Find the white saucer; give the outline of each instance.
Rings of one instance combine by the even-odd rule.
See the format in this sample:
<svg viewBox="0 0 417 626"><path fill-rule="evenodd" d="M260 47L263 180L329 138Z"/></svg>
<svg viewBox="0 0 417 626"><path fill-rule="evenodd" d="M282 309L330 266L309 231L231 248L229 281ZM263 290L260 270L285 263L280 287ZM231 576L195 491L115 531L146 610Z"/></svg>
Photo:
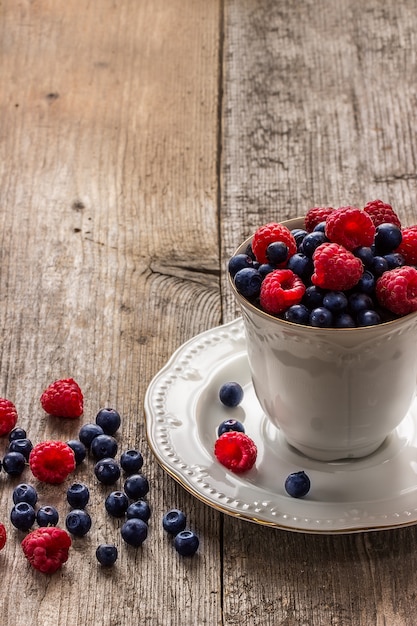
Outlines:
<svg viewBox="0 0 417 626"><path fill-rule="evenodd" d="M145 409L148 441L161 466L185 488L202 501L222 512L257 523L294 531L313 533L346 533L393 528L417 523L417 399L401 424L375 453L363 459L329 462L313 461L289 446L276 428L266 418L257 400L251 382L242 319L202 333L181 346L149 385L145 399ZM218 425L224 420L234 418L244 423L246 432L256 442L258 454L255 468L238 476L226 470L214 457L213 450ZM283 488L288 473L305 470L311 479L311 491L302 499L290 498ZM218 398L218 389L226 381L238 381L244 389L244 398L240 406L232 409L223 406Z"/></svg>

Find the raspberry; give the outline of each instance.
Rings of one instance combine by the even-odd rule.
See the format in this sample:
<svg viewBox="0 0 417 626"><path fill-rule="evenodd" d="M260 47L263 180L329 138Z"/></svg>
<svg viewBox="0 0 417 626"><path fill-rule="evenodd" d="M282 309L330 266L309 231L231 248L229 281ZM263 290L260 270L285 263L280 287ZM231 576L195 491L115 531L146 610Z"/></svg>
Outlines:
<svg viewBox="0 0 417 626"><path fill-rule="evenodd" d="M252 468L256 460L257 452L256 446L252 439L242 432L230 431L222 434L216 441L214 449L214 453L218 461L228 469L236 473L242 473Z"/></svg>
<svg viewBox="0 0 417 626"><path fill-rule="evenodd" d="M403 256L406 264L411 265L417 265L417 224L412 226L403 228L401 232L402 232L402 240L399 246L395 251Z"/></svg>
<svg viewBox="0 0 417 626"><path fill-rule="evenodd" d="M390 223L395 225L401 228L400 220L397 215L389 204L385 203L380 200L373 200L375 201L368 202L364 208L364 211L369 214L375 226L378 226L383 223Z"/></svg>
<svg viewBox="0 0 417 626"><path fill-rule="evenodd" d="M302 280L295 273L288 269L279 269L271 272L266 276L261 286L260 299L261 307L267 312L273 314L281 313L293 305L300 303L305 291L305 286Z"/></svg>
<svg viewBox="0 0 417 626"><path fill-rule="evenodd" d="M329 215L334 209L330 207L315 207L308 210L305 219L305 227L308 232L312 232L316 226L320 223L325 221Z"/></svg>
<svg viewBox="0 0 417 626"><path fill-rule="evenodd" d="M6 529L4 525L5 524L0 523L0 550L2 550L6 543L7 536Z"/></svg>
<svg viewBox="0 0 417 626"><path fill-rule="evenodd" d="M62 483L75 468L75 456L73 450L66 443L59 441L47 440L35 445L30 454L29 459L30 468L35 478L46 483L53 484Z"/></svg>
<svg viewBox="0 0 417 626"><path fill-rule="evenodd" d="M0 437L10 433L16 425L18 417L16 409L14 404L9 400L4 398L0 398Z"/></svg>
<svg viewBox="0 0 417 626"><path fill-rule="evenodd" d="M314 272L311 278L313 284L324 289L336 291L343 291L354 287L361 277L363 272L363 265L361 260L353 255L353 253L345 249L343 246L336 243L322 243L313 254Z"/></svg>
<svg viewBox="0 0 417 626"><path fill-rule="evenodd" d="M282 224L274 223L269 223L260 227L254 234L252 242L252 249L257 261L262 264L269 262L266 254L266 250L269 244L276 242L283 242L288 248L287 261L297 250L297 246L294 237L288 228ZM278 266L281 267L285 266L286 260Z"/></svg>
<svg viewBox="0 0 417 626"><path fill-rule="evenodd" d="M348 206L339 208L333 211L326 219L325 232L328 239L332 242L340 244L349 250L353 250L358 247L363 246L371 246L374 240L375 232L376 228L369 214L358 208Z"/></svg>
<svg viewBox="0 0 417 626"><path fill-rule="evenodd" d="M393 313L400 315L405 315L412 312L417 311L417 269L413 267L405 266L386 271L377 281L376 286L376 295L379 303Z"/></svg>
<svg viewBox="0 0 417 626"><path fill-rule="evenodd" d="M31 565L37 570L43 573L51 574L58 570L67 560L70 546L72 542L70 536L65 530L55 527L40 527L27 535L23 540L21 545L24 553Z"/></svg>
<svg viewBox="0 0 417 626"><path fill-rule="evenodd" d="M83 395L81 390L77 383L71 378L54 381L41 395L40 401L43 408L48 414L56 417L77 418L81 416L83 412Z"/></svg>

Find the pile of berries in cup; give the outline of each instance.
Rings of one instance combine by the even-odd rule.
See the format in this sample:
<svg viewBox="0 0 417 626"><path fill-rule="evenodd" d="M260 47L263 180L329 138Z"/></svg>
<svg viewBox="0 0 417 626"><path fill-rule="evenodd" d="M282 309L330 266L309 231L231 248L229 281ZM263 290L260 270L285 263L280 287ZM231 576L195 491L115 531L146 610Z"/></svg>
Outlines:
<svg viewBox="0 0 417 626"><path fill-rule="evenodd" d="M231 257L228 268L237 290L243 297L266 313L289 322L321 328L355 328L375 325L401 317L417 310L417 225L403 227L392 206L379 200L374 200L362 208L349 206L337 208L315 207L307 211L304 220L304 227L290 230L283 224L269 223L262 226L256 231L246 251Z"/></svg>
<svg viewBox="0 0 417 626"><path fill-rule="evenodd" d="M121 424L120 414L113 408L103 408L97 413L95 422L82 425L78 432L78 438L67 441L52 440L42 441L34 446L23 428L16 427L18 416L15 405L7 398L0 398L0 436L8 436L8 447L0 464L0 468L12 478L19 477L28 465L34 478L42 483L61 485L90 454L94 461L94 472L96 480L103 485L114 487L123 474L123 488L115 489L107 494L104 503L105 510L110 516L124 520L119 531L126 545L138 547L146 540L151 510L146 498L149 491L149 482L141 471L143 464L142 454L137 449L127 449L120 454L120 458L116 461L119 445L115 435ZM90 497L89 486L80 482L75 482L66 489L66 501L70 508L65 518L65 529L58 527L59 511L49 503L38 507L39 493L31 483L22 482L13 489L12 495L13 505L10 512L10 523L19 531L27 533L21 543L23 553L34 568L43 573L51 574L58 570L68 559L73 537L84 537L91 530L92 520L87 507ZM40 399L42 407L50 416L75 419L83 415L83 394L75 379L70 378L55 381L45 390ZM199 537L186 527L186 516L181 510L173 509L163 515L162 524L164 530L172 536L175 549L182 556L193 556L199 547ZM118 551L114 542L97 545L96 554L97 561L104 566L112 566L118 558ZM7 537L5 525L0 522L0 550L5 546ZM36 522L37 528L31 529Z"/></svg>

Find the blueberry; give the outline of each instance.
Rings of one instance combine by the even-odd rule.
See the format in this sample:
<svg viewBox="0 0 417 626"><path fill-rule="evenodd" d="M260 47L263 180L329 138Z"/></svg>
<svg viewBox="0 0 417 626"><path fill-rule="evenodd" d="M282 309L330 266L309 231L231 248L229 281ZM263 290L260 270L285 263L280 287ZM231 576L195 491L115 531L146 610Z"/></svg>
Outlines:
<svg viewBox="0 0 417 626"><path fill-rule="evenodd" d="M365 270L362 275L355 287L359 292L365 293L369 295L374 293L375 289L375 283L376 283L374 275L369 271Z"/></svg>
<svg viewBox="0 0 417 626"><path fill-rule="evenodd" d="M79 440L73 439L75 440L70 440L66 442L69 447L73 450L75 458L76 466L82 463L86 457L87 451L85 445Z"/></svg>
<svg viewBox="0 0 417 626"><path fill-rule="evenodd" d="M143 459L142 455L139 451L132 449L122 452L120 459L120 463L122 470L128 474L133 474L139 472L143 465Z"/></svg>
<svg viewBox="0 0 417 626"><path fill-rule="evenodd" d="M230 407L234 407L238 406L241 402L244 394L243 389L239 383L235 382L226 382L220 387L219 394L219 399L225 406Z"/></svg>
<svg viewBox="0 0 417 626"><path fill-rule="evenodd" d="M259 265L258 271L261 276L262 280L266 275L270 273L276 269L271 265L266 263L264 264Z"/></svg>
<svg viewBox="0 0 417 626"><path fill-rule="evenodd" d="M396 253L395 252L384 255L384 257L388 266L388 270L393 269L404 266L406 264L405 259L400 253Z"/></svg>
<svg viewBox="0 0 417 626"><path fill-rule="evenodd" d="M323 306L323 300L325 293L325 291L318 287L314 286L308 286L303 296L302 302L307 308L311 310L315 308Z"/></svg>
<svg viewBox="0 0 417 626"><path fill-rule="evenodd" d="M284 319L290 322L299 324L308 325L309 321L310 311L304 304L300 304L290 306L285 312L284 315Z"/></svg>
<svg viewBox="0 0 417 626"><path fill-rule="evenodd" d="M90 423L83 425L79 431L79 440L83 443L86 448L90 447L93 440L99 435L103 435L104 433L103 429L97 424L93 423Z"/></svg>
<svg viewBox="0 0 417 626"><path fill-rule="evenodd" d="M359 311L367 309L373 309L373 300L369 295L364 293L355 292L349 296L348 301L349 310L353 315L357 315Z"/></svg>
<svg viewBox="0 0 417 626"><path fill-rule="evenodd" d="M14 527L22 531L26 531L30 529L35 522L36 516L33 506L26 502L19 502L15 504L11 511L10 520Z"/></svg>
<svg viewBox="0 0 417 626"><path fill-rule="evenodd" d="M74 509L68 513L66 517L65 524L68 532L77 537L82 537L88 533L91 527L92 522L89 514L85 510L79 509Z"/></svg>
<svg viewBox="0 0 417 626"><path fill-rule="evenodd" d="M141 474L133 474L126 479L124 483L124 490L127 496L132 499L135 500L139 499L145 496L149 491L149 484L147 478Z"/></svg>
<svg viewBox="0 0 417 626"><path fill-rule="evenodd" d="M259 296L262 281L262 277L258 270L251 268L245 268L238 271L234 278L234 283L238 292L243 296L247 298L255 298Z"/></svg>
<svg viewBox="0 0 417 626"><path fill-rule="evenodd" d="M117 455L118 445L116 439L110 435L103 434L99 435L92 440L90 448L92 454L95 459L98 460L105 458L113 458Z"/></svg>
<svg viewBox="0 0 417 626"><path fill-rule="evenodd" d="M8 436L9 442L10 442L16 439L26 439L27 435L26 431L22 428L17 427L10 431L10 432Z"/></svg>
<svg viewBox="0 0 417 626"><path fill-rule="evenodd" d="M100 483L107 485L111 485L117 482L120 477L121 472L119 464L112 458L106 458L100 460L95 464L94 468L94 472L97 479Z"/></svg>
<svg viewBox="0 0 417 626"><path fill-rule="evenodd" d="M389 223L382 223L376 227L376 230L374 240L375 246L378 253L383 255L391 252L399 246L402 240L402 236L401 229L396 225Z"/></svg>
<svg viewBox="0 0 417 626"><path fill-rule="evenodd" d="M165 531L173 535L177 535L177 534L185 529L186 523L186 516L181 510L173 509L164 514L162 521L162 524Z"/></svg>
<svg viewBox="0 0 417 626"><path fill-rule="evenodd" d="M31 485L25 483L21 483L14 488L12 495L12 497L14 504L21 502L25 502L33 506L35 505L38 499L38 494L36 489Z"/></svg>
<svg viewBox="0 0 417 626"><path fill-rule="evenodd" d="M319 231L315 231L317 232L312 232L305 236L299 248L299 251L308 257L312 257L315 251L319 245L328 241L328 240L324 233Z"/></svg>
<svg viewBox="0 0 417 626"><path fill-rule="evenodd" d="M312 259L299 251L293 255L289 259L286 267L292 271L298 276L303 279L307 279L310 278L314 270Z"/></svg>
<svg viewBox="0 0 417 626"><path fill-rule="evenodd" d="M123 539L127 544L135 547L139 547L146 540L148 532L148 525L142 520L138 518L132 518L127 520L124 523L121 528L121 535Z"/></svg>
<svg viewBox="0 0 417 626"><path fill-rule="evenodd" d="M299 229L295 229L291 230L291 234L292 234L295 240L298 249L302 242L305 237L308 233L306 230L298 228Z"/></svg>
<svg viewBox="0 0 417 626"><path fill-rule="evenodd" d="M88 502L90 497L90 493L88 488L85 484L79 483L73 483L67 490L66 496L69 505L74 508L79 509L84 509Z"/></svg>
<svg viewBox="0 0 417 626"><path fill-rule="evenodd" d="M26 464L26 460L22 453L18 452L7 452L3 458L3 468L5 472L9 475L14 476L18 476L22 474L25 468Z"/></svg>
<svg viewBox="0 0 417 626"><path fill-rule="evenodd" d="M381 256L375 255L372 263L369 269L371 270L374 275L378 277L382 275L384 272L388 270L388 264L386 260L383 256Z"/></svg>
<svg viewBox="0 0 417 626"><path fill-rule="evenodd" d="M350 314L343 312L345 313L339 313L341 314L335 316L333 326L336 328L355 328L356 326L355 320L354 320Z"/></svg>
<svg viewBox="0 0 417 626"><path fill-rule="evenodd" d="M308 475L303 471L297 471L299 472L292 473L286 478L285 483L285 489L289 495L295 498L300 498L305 496L309 492L311 484Z"/></svg>
<svg viewBox="0 0 417 626"><path fill-rule="evenodd" d="M118 491L113 491L106 497L105 502L105 506L106 510L111 516L116 517L123 517L127 510L129 503L128 497L124 492Z"/></svg>
<svg viewBox="0 0 417 626"><path fill-rule="evenodd" d="M363 246L361 246L353 250L353 254L360 259L365 267L367 268L371 267L372 263L373 263L374 255L373 250L369 247Z"/></svg>
<svg viewBox="0 0 417 626"><path fill-rule="evenodd" d="M229 419L224 421L218 426L217 434L219 438L223 433L231 431L241 432L244 433L245 429L242 423L237 420L233 419Z"/></svg>
<svg viewBox="0 0 417 626"><path fill-rule="evenodd" d="M370 326L380 324L382 320L379 314L374 310L367 310L365 309L358 312L356 316L356 319L358 326Z"/></svg>
<svg viewBox="0 0 417 626"><path fill-rule="evenodd" d="M330 310L333 313L340 313L346 309L348 304L348 300L346 296L343 292L339 291L330 291L326 293L323 299L323 306Z"/></svg>
<svg viewBox="0 0 417 626"><path fill-rule="evenodd" d="M271 243L268 245L265 253L268 260L270 264L274 265L278 265L284 263L287 259L288 253L289 251L287 245L283 242L277 241Z"/></svg>
<svg viewBox="0 0 417 626"><path fill-rule="evenodd" d="M138 518L142 520L147 523L149 519L151 514L151 510L149 504L144 500L138 500L128 505L126 512L126 519Z"/></svg>
<svg viewBox="0 0 417 626"><path fill-rule="evenodd" d="M118 557L118 551L116 546L112 544L100 544L96 550L96 557L99 563L103 566L111 567L116 561Z"/></svg>
<svg viewBox="0 0 417 626"><path fill-rule="evenodd" d="M312 232L320 232L325 233L326 222L324 221L322 221L315 225Z"/></svg>
<svg viewBox="0 0 417 626"><path fill-rule="evenodd" d="M330 310L324 307L317 307L311 311L309 319L311 326L323 328L327 328L332 326L333 322L333 316Z"/></svg>
<svg viewBox="0 0 417 626"><path fill-rule="evenodd" d="M40 507L36 513L36 521L40 527L55 526L57 525L59 519L59 515L57 509L49 504L44 506Z"/></svg>
<svg viewBox="0 0 417 626"><path fill-rule="evenodd" d="M32 442L26 438L21 439L13 439L10 443L8 449L11 452L21 452L27 461L33 446Z"/></svg>
<svg viewBox="0 0 417 626"><path fill-rule="evenodd" d="M96 414L96 422L103 430L105 434L110 435L114 435L120 427L121 423L121 418L119 413L115 409L111 408L103 408Z"/></svg>
<svg viewBox="0 0 417 626"><path fill-rule="evenodd" d="M199 539L196 534L189 530L183 530L176 535L174 539L174 546L177 552L182 556L191 556L195 554L198 549L199 545Z"/></svg>
<svg viewBox="0 0 417 626"><path fill-rule="evenodd" d="M234 277L238 271L242 269L247 268L253 267L253 260L250 255L244 254L238 254L232 257L231 257L228 263L228 270L231 276Z"/></svg>

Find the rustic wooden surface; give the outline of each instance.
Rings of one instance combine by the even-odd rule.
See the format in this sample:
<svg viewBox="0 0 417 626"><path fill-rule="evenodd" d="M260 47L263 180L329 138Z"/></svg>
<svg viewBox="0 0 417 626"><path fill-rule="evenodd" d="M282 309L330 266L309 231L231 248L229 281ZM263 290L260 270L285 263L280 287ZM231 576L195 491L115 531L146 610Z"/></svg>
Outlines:
<svg viewBox="0 0 417 626"><path fill-rule="evenodd" d="M0 395L16 402L20 422L34 442L47 438L69 439L105 405L112 404L123 414L120 447L138 446L144 454L153 512L148 539L140 550L125 548L118 535L119 523L104 514L104 489L95 485L90 458L76 474L91 486L93 527L88 537L74 541L69 561L59 573L48 577L31 570L20 552L21 535L8 521L13 481L0 472L0 520L7 525L8 541L0 556L2 579L0 613L6 626L64 626L146 624L160 626L229 625L318 626L413 626L417 577L417 537L415 528L341 536L311 536L263 527L221 515L192 497L163 472L147 447L143 414L144 393L151 379L179 345L199 332L239 315L226 284L225 263L232 250L263 221L296 216L312 205L360 204L379 196L393 204L404 222L417 223L415 106L417 102L416 64L417 12L413 1L306 0L302 3L279 0L133 0L113 1L1 0L0 5L0 234L0 330L1 336ZM45 417L38 398L47 384L66 375L75 377L85 393L85 414L76 424ZM172 505L184 509L202 542L194 559L180 559L161 528L160 517ZM117 566L106 572L96 564L94 553L97 543L115 539L121 551ZM42 502L56 504L65 517L64 487L39 487ZM7 444L1 439L0 458Z"/></svg>

